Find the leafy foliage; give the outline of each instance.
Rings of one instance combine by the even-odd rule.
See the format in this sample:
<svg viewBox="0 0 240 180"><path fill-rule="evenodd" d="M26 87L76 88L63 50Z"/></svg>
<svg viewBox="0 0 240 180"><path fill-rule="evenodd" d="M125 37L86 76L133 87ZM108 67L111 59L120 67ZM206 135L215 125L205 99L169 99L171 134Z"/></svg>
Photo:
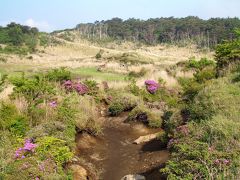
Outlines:
<svg viewBox="0 0 240 180"><path fill-rule="evenodd" d="M228 67L232 65L239 64L240 58L240 38L236 38L238 39L236 39L232 41L227 41L217 46L216 51L215 58L216 56L218 74L218 75L222 76L221 75L225 73L223 72L229 69L225 67ZM236 35L239 37L240 37L240 35L238 34Z"/></svg>
<svg viewBox="0 0 240 180"><path fill-rule="evenodd" d="M57 69L54 69L50 71L45 75L48 80L51 81L62 82L68 80L72 79L71 78L71 72L67 70L65 69L67 68L61 68Z"/></svg>
<svg viewBox="0 0 240 180"><path fill-rule="evenodd" d="M63 164L72 158L73 154L70 151L69 146L68 148L63 140L52 137L44 137L39 139L38 139L37 143L38 145L36 149L36 153L38 154L41 159L53 158L55 162L59 165L61 165Z"/></svg>
<svg viewBox="0 0 240 180"><path fill-rule="evenodd" d="M36 48L38 41L38 29L36 28L32 28L27 26L23 26L19 24L13 23L11 23L6 26L8 27L0 27L0 44L4 44L9 45L5 48L0 50L2 51L0 52L13 53L21 54L25 54L28 52L33 52L37 49Z"/></svg>

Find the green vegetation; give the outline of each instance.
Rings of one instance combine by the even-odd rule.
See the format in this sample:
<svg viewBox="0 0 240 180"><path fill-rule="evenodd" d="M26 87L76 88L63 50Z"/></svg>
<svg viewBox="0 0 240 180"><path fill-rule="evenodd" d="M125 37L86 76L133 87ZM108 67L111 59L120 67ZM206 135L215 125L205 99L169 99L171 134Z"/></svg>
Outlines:
<svg viewBox="0 0 240 180"><path fill-rule="evenodd" d="M138 86L135 77L139 80L147 74L147 70L143 68L138 71L133 71L123 74L118 73L102 72L92 67L84 67L73 69L61 68L35 73L31 72L27 73L15 72L9 76L3 75L9 71L4 54L0 58L3 68L0 69L0 92L8 85L14 86L13 90L8 99L0 103L0 179L72 179L72 173L68 172L67 165L74 158L76 145L75 140L77 133L84 133L99 137L103 132L101 119L107 116L114 116L127 117L125 123L141 123L149 128L162 128L160 139L172 155L160 171L169 179L237 179L240 175L240 130L240 60L240 34L238 29L233 41L225 41L216 47L215 61L205 58L191 58L185 62L180 62L168 69L169 73L176 77L178 70L192 73L191 77L179 77L177 87L168 87L162 78L153 80L149 79L144 82L145 86ZM142 21L132 19L125 21L118 19L102 22L101 26L109 25L109 31L104 33L114 38L136 40L134 27L138 25L146 30L138 32L139 41L152 44L164 42L173 43L180 43L185 39L181 36L182 32L189 36L188 40L202 46L213 47L224 38L229 39L228 33L235 27L240 26L238 18L201 20L195 17L189 17L181 19L170 18ZM56 37L51 39L50 35L45 33L39 33L37 29L12 23L6 27L0 27L0 52L25 55L36 51L37 44L45 47L58 41L58 36L66 41L73 41L70 31L62 32ZM95 57L97 62L104 61L115 61L127 68L132 65L153 64L152 60L134 52L121 53L110 57L105 56L104 51L100 50ZM119 88L109 86L106 81L124 82L127 87ZM145 25L149 23L163 24L162 28ZM217 24L208 27L208 24L220 22L226 25ZM215 31L224 26L222 33ZM206 36L206 26L209 29ZM186 32L185 28L192 30ZM28 60L33 58L30 54ZM124 31L120 25L124 25ZM196 38L201 35L202 39ZM169 23L168 28L164 26ZM100 25L98 21L96 27ZM104 81L101 85L100 81Z"/></svg>
<svg viewBox="0 0 240 180"><path fill-rule="evenodd" d="M239 76L238 67L238 61L239 51L234 51L240 47L235 45L239 43L239 38L231 42L226 42L222 45L219 45L216 52L217 67L214 74L214 68L200 68L196 73L192 79L180 79L183 89L183 104L181 110L174 110L166 112L164 116L164 126L170 140L168 146L171 152L171 158L167 163L165 168L160 171L166 175L168 179L235 179L239 177L240 163L239 155L240 155L239 147L240 137L239 128L240 123L239 119L240 115L240 86L239 81L233 79ZM220 74L223 76L216 79L214 75L220 70L229 73ZM229 47L235 47L229 52ZM194 63L194 67L200 67ZM231 68L229 68L228 64L231 64Z"/></svg>
<svg viewBox="0 0 240 180"><path fill-rule="evenodd" d="M0 28L0 44L4 44L7 45L6 47L2 48L0 48L0 52L3 53L13 53L21 55L26 55L29 51L30 53L36 51L36 47L38 42L38 35L39 33L37 28L31 28L27 26L23 26L19 24L13 23L10 24L6 26L8 27L1 28L3 27Z"/></svg>
<svg viewBox="0 0 240 180"><path fill-rule="evenodd" d="M113 98L109 107L109 111L110 115L115 116L120 114L121 112L126 111L132 110L133 108L137 106L138 103L140 103L140 99L132 94L124 93L120 93L122 94L114 94L115 96Z"/></svg>
<svg viewBox="0 0 240 180"><path fill-rule="evenodd" d="M74 92L63 91L62 81L71 79L71 73L65 69L55 69L44 73L39 73L29 77L22 76L9 79L11 83L15 86L14 91L11 95L11 99L7 102L2 102L0 106L0 121L1 139L0 148L1 152L0 159L1 160L0 167L1 171L0 175L0 179L29 179L45 179L50 177L54 179L71 179L71 173L67 172L64 168L67 162L71 160L74 155L75 143L75 136L77 132L85 131L98 136L101 132L101 124L97 121L97 112L95 100L92 96L82 96ZM92 91L93 92L95 85L93 81L86 81Z"/></svg>
<svg viewBox="0 0 240 180"><path fill-rule="evenodd" d="M196 43L200 48L207 47L213 47L224 40L230 40L234 37L233 32L234 28L240 28L240 22L239 18L212 18L208 20L204 20L197 17L190 16L183 18L176 18L172 17L166 18L159 18L144 20L137 19L131 18L127 20L123 20L119 18L114 18L110 20L102 21L101 22L97 21L94 23L80 24L76 26L76 29L81 32L82 36L92 39L104 41L104 39L129 40L127 41L141 42L153 45L159 43L169 43L182 45L186 45L190 43ZM103 31L99 31L100 28Z"/></svg>
<svg viewBox="0 0 240 180"><path fill-rule="evenodd" d="M150 127L157 128L162 126L162 121L161 117L162 115L161 111L157 110L150 109L143 105L138 105L129 113L128 120L131 121L137 121L141 122L150 126Z"/></svg>
<svg viewBox="0 0 240 180"><path fill-rule="evenodd" d="M75 69L72 70L73 74L73 76L78 76L88 78L93 78L102 80L107 81L124 81L126 76L122 74L115 73L101 72L97 71L97 68L91 67L83 67Z"/></svg>

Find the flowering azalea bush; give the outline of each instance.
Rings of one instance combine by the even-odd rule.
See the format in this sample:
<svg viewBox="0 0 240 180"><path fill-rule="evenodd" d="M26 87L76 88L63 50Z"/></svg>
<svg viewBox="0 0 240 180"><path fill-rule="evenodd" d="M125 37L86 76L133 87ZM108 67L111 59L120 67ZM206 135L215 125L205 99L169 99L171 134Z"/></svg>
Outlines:
<svg viewBox="0 0 240 180"><path fill-rule="evenodd" d="M15 158L23 158L21 159L25 158L26 155L34 152L34 151L37 146L36 144L32 143L33 142L29 139L26 139L25 142L24 147L18 148L15 152Z"/></svg>
<svg viewBox="0 0 240 180"><path fill-rule="evenodd" d="M71 92L75 91L79 94L82 95L87 94L89 90L87 86L84 84L80 82L74 82L70 80L68 80L64 82L63 85L66 90L66 91Z"/></svg>
<svg viewBox="0 0 240 180"><path fill-rule="evenodd" d="M159 88L159 84L153 80L146 80L145 83L147 91L152 94L156 93L156 92Z"/></svg>

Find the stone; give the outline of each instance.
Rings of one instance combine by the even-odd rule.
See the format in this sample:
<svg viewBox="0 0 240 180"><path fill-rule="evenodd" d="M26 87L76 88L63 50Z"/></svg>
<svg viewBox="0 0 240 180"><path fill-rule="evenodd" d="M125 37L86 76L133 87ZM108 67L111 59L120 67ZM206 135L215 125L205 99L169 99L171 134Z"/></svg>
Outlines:
<svg viewBox="0 0 240 180"><path fill-rule="evenodd" d="M123 180L146 180L146 178L145 177L141 175L136 174L134 175L127 175L120 179Z"/></svg>
<svg viewBox="0 0 240 180"><path fill-rule="evenodd" d="M88 179L88 175L87 170L80 165L76 164L71 164L73 165L70 165L69 169L73 171L73 180L86 180Z"/></svg>
<svg viewBox="0 0 240 180"><path fill-rule="evenodd" d="M133 144L140 144L148 142L157 138L159 133L153 133L155 134L144 135L146 136L141 136L133 142L135 143Z"/></svg>

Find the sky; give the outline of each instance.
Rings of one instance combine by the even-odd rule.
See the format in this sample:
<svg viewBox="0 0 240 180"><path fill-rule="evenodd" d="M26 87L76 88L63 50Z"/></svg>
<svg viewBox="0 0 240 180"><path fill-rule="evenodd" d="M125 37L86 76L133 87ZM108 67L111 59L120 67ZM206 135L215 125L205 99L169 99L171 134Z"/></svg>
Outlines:
<svg viewBox="0 0 240 180"><path fill-rule="evenodd" d="M163 17L168 17L172 16L176 17L197 16L203 19L208 19L212 17L236 17L240 18L240 0L0 0L0 25L3 26L11 22L15 22L33 27L36 27L43 31L51 32L50 31L76 27L75 26L80 23L94 22L97 20L106 20L115 17L119 17L123 19L133 18L144 19Z"/></svg>

